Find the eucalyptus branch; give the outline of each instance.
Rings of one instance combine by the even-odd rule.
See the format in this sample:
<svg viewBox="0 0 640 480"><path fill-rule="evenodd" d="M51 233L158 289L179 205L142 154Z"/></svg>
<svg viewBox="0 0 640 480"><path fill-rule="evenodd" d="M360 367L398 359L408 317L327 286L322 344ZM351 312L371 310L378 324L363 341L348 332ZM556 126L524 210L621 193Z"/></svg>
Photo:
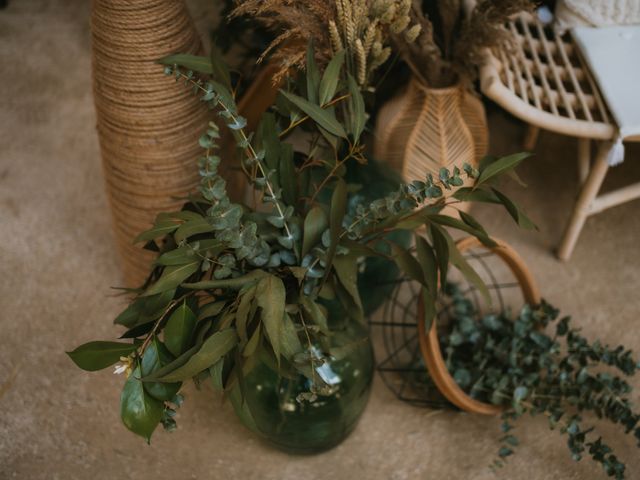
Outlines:
<svg viewBox="0 0 640 480"><path fill-rule="evenodd" d="M260 173L264 179L265 185L269 194L274 200L275 207L278 213L283 220L283 228L290 239L292 236L282 208L262 163L251 143L249 138L246 134L243 127L235 129L241 137L241 144L246 145L245 150L250 160L255 163ZM229 119L233 121L235 125L240 125L239 119L227 105L222 100L219 95L216 99L216 104L222 107ZM185 74L176 68L176 73L194 86L206 94L211 93L202 86L200 82Z"/></svg>

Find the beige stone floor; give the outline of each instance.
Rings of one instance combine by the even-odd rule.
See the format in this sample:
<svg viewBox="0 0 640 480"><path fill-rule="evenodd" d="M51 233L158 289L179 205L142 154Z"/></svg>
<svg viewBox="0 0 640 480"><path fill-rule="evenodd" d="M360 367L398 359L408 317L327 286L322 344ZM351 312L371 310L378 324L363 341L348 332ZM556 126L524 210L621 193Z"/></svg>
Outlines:
<svg viewBox="0 0 640 480"><path fill-rule="evenodd" d="M493 479L487 466L498 446L498 422L491 418L413 408L396 400L377 377L370 403L356 432L334 451L311 457L289 457L262 444L237 422L228 406L208 391L187 390L187 401L179 416L179 430L172 434L157 433L150 448L119 424L118 403L121 379L107 371L90 375L77 369L63 352L94 337L112 338L117 332L110 322L121 305L108 288L121 282L103 186L91 93L88 18L88 1L10 0L9 9L0 11L0 380L6 391L0 394L0 479L236 479ZM480 209L477 213L491 230L517 247L539 279L545 296L579 321L587 334L597 334L611 343L619 339L640 352L640 331L637 327L640 310L640 202L617 207L588 221L571 262L562 265L549 252L559 239L577 189L574 141L544 132L534 157L521 168L521 177L530 185L525 190L512 183L506 187L540 225L539 233L518 232L502 213ZM605 479L600 469L587 461L572 463L561 436L548 432L543 419L526 419L518 430L523 446L497 479ZM524 127L498 110L490 111L495 152L518 151ZM606 426L603 430L630 470L629 478L640 478L640 454L631 439ZM626 163L613 170L608 186L640 178L639 149L629 149Z"/></svg>

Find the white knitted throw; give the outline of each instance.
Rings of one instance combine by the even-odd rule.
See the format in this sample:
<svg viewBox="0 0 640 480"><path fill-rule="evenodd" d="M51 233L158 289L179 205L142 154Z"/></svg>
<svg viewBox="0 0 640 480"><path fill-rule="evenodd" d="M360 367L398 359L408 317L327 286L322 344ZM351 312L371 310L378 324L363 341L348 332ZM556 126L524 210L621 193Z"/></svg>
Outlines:
<svg viewBox="0 0 640 480"><path fill-rule="evenodd" d="M604 26L640 24L640 0L559 0L556 7L556 25L561 31L576 26L594 26L599 27Z"/></svg>

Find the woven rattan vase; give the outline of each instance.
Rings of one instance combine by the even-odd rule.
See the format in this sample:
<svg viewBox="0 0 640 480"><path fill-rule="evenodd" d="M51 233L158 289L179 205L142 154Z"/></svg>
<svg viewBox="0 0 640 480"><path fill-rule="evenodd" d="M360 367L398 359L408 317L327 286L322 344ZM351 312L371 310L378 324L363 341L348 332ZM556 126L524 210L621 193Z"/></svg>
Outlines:
<svg viewBox="0 0 640 480"><path fill-rule="evenodd" d="M438 89L428 88L413 78L405 90L382 107L377 120L374 150L375 157L386 162L400 173L406 181L422 180L426 173L432 173L436 178L441 167L451 168L455 165L461 168L465 162L474 165L485 155L488 147L488 132L484 108L480 100L460 85Z"/></svg>
<svg viewBox="0 0 640 480"><path fill-rule="evenodd" d="M195 53L201 49L200 40L183 0L93 0L92 17L93 80L98 131L107 190L119 249L123 262L126 285L138 286L149 270L152 254L133 244L133 238L151 225L156 213L179 208L183 201L179 199L192 190L197 183L196 161L200 151L198 140L200 130L206 128L208 115L206 107L183 85L164 75L156 60L169 54L178 52Z"/></svg>

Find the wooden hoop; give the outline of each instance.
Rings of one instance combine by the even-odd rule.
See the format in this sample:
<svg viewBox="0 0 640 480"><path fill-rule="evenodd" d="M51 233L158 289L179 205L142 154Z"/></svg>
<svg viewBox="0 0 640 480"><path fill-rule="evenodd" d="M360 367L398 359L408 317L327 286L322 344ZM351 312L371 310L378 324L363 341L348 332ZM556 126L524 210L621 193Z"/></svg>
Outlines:
<svg viewBox="0 0 640 480"><path fill-rule="evenodd" d="M435 319L427 335L423 319L424 307L421 295L418 302L418 332L420 348L430 375L439 390L451 403L468 412L489 415L495 415L502 412L502 407L478 401L472 398L458 386L448 370L439 344ZM468 237L458 241L456 244L461 253L473 248L482 247L494 253L507 265L518 281L525 301L530 304L535 305L540 303L541 299L538 287L531 273L522 258L505 242L495 239L497 247L485 247L476 237Z"/></svg>

